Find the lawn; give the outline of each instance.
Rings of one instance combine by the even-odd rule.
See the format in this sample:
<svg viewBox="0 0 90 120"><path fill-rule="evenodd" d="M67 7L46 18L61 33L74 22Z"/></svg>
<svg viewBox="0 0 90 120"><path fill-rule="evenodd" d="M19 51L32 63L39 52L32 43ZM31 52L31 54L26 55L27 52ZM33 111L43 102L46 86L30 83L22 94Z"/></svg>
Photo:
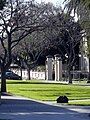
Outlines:
<svg viewBox="0 0 90 120"><path fill-rule="evenodd" d="M82 101L77 100L79 101L69 101L69 103L67 104L72 105L76 105L87 106L85 105L89 106L88 105L90 106L90 100L84 100L86 101L82 100L84 101L80 100Z"/></svg>
<svg viewBox="0 0 90 120"><path fill-rule="evenodd" d="M77 100L90 99L90 86L83 86L79 84L79 85L62 84L58 83L49 83L38 81L33 81L35 80L29 81L14 81L8 80L7 83L7 88L8 92L18 95L24 96L29 98L45 101L56 101L57 98L61 95L66 95L69 99L70 100ZM88 101L88 105L90 105L90 101ZM73 104L73 103L74 102L70 103Z"/></svg>

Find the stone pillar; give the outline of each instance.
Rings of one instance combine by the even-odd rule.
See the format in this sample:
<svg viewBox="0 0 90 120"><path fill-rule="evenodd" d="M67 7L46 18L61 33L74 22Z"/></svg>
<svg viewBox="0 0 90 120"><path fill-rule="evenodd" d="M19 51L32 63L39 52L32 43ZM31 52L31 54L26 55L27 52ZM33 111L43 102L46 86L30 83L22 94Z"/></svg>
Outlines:
<svg viewBox="0 0 90 120"><path fill-rule="evenodd" d="M81 54L81 71L83 72L85 68L84 67L84 56L85 55Z"/></svg>
<svg viewBox="0 0 90 120"><path fill-rule="evenodd" d="M82 54L83 55L79 55L79 60L80 58L79 63L81 72L85 71L88 72L89 70L89 60L87 56L85 56Z"/></svg>
<svg viewBox="0 0 90 120"><path fill-rule="evenodd" d="M57 81L58 77L58 64L57 63L58 55L55 55L55 60L54 64L55 68L55 81Z"/></svg>
<svg viewBox="0 0 90 120"><path fill-rule="evenodd" d="M50 55L48 55L46 61L46 80L52 80L53 67L52 60L53 62L52 56Z"/></svg>
<svg viewBox="0 0 90 120"><path fill-rule="evenodd" d="M62 61L60 56L57 61L58 67L58 75L57 79L58 81L62 80Z"/></svg>
<svg viewBox="0 0 90 120"><path fill-rule="evenodd" d="M85 60L85 68L86 72L89 72L89 59L86 55Z"/></svg>
<svg viewBox="0 0 90 120"><path fill-rule="evenodd" d="M62 79L62 62L61 58L59 54L56 54L55 57L55 81L58 81Z"/></svg>

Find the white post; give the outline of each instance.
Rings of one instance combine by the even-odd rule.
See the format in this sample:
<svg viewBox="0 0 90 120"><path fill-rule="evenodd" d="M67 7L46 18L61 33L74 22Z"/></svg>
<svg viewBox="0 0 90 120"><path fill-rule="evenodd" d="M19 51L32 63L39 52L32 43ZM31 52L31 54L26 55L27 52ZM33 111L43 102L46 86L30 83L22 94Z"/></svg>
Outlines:
<svg viewBox="0 0 90 120"><path fill-rule="evenodd" d="M52 80L53 67L52 60L52 56L48 55L47 57L46 64L46 80Z"/></svg>

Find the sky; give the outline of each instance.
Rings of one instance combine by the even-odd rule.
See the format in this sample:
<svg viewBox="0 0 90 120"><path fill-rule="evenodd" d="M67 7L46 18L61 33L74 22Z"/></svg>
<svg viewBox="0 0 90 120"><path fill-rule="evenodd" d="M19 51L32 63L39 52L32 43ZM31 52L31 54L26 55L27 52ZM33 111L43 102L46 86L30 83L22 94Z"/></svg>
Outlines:
<svg viewBox="0 0 90 120"><path fill-rule="evenodd" d="M65 1L63 0L36 0L37 2L41 2L41 1L46 3L50 2L54 4L55 5L60 5Z"/></svg>
<svg viewBox="0 0 90 120"><path fill-rule="evenodd" d="M46 3L50 2L54 4L56 6L62 6L63 9L64 5L63 2L66 0L34 0L40 3L41 1ZM78 19L76 14L75 17L75 21L79 20ZM72 12L71 16L75 15L73 14Z"/></svg>

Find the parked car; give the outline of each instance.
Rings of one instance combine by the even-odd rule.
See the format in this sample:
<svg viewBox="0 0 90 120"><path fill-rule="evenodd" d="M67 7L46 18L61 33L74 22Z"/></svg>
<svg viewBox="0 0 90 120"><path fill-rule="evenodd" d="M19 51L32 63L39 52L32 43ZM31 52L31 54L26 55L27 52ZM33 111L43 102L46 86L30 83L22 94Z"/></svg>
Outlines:
<svg viewBox="0 0 90 120"><path fill-rule="evenodd" d="M7 71L6 74L6 79L19 80L23 79L22 78L22 77L18 75L11 71Z"/></svg>

